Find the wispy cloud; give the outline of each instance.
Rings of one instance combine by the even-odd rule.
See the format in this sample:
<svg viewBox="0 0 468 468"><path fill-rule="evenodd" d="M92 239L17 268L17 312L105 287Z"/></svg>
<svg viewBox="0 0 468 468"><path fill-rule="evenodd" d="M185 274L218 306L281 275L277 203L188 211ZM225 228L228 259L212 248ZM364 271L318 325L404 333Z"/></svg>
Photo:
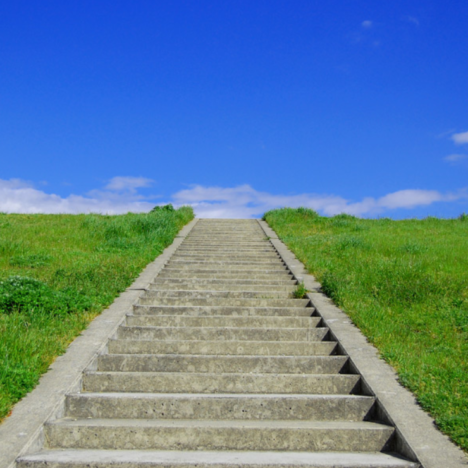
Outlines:
<svg viewBox="0 0 468 468"><path fill-rule="evenodd" d="M116 176L118 177L113 177L105 187L106 190L117 191L129 191L133 192L137 189L151 186L153 184L153 180L147 178L141 177L130 177Z"/></svg>
<svg viewBox="0 0 468 468"><path fill-rule="evenodd" d="M414 25L419 26L420 24L420 23L419 19L413 16L407 15L402 17L402 21L403 21L414 24Z"/></svg>
<svg viewBox="0 0 468 468"><path fill-rule="evenodd" d="M463 144L468 144L468 130L467 132L455 133L451 136L452 141L456 144L460 145Z"/></svg>
<svg viewBox="0 0 468 468"><path fill-rule="evenodd" d="M371 20L365 20L360 23L360 27L353 32L349 35L351 42L355 44L370 45L374 47L379 47L381 42L379 38L376 38L377 30L375 22Z"/></svg>
<svg viewBox="0 0 468 468"><path fill-rule="evenodd" d="M445 161L449 163L457 163L467 159L468 157L468 155L464 154L452 154L445 157L444 160Z"/></svg>
<svg viewBox="0 0 468 468"><path fill-rule="evenodd" d="M411 209L432 204L436 202L453 201L468 197L467 192L463 191L452 194L443 194L437 191L411 189L394 192L379 198L368 197L358 202L351 201L339 196L318 194L278 195L257 191L248 185L244 185L231 188L197 186L178 192L172 197L176 204L188 204L193 206L196 213L199 217L224 217L241 218L258 217L268 210L281 207L308 207L318 211L325 215L335 215L341 213L346 213L361 216L371 216L397 209Z"/></svg>

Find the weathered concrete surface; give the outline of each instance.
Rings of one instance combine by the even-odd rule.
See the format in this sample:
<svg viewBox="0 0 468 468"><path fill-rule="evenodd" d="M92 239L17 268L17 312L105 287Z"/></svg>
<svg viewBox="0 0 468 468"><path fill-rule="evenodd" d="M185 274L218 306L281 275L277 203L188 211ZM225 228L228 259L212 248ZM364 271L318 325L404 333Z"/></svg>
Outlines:
<svg viewBox="0 0 468 468"><path fill-rule="evenodd" d="M187 354L191 353L201 355L233 355L278 356L282 355L291 356L329 355L333 354L337 347L337 343L324 341L312 342L300 342L256 341L225 341L193 340L189 342L184 340L159 341L149 340L114 340L109 340L108 347L109 353L116 354Z"/></svg>
<svg viewBox="0 0 468 468"><path fill-rule="evenodd" d="M89 371L83 375L83 390L90 392L137 392L160 393L248 393L271 394L275 393L292 394L344 394L357 393L360 388L360 376L351 374L318 375L286 374L237 374L233 373L225 374L195 373L186 374L180 373L120 372L103 372Z"/></svg>
<svg viewBox="0 0 468 468"><path fill-rule="evenodd" d="M416 464L411 464L392 455L377 453L286 452L278 456L278 452L208 451L158 451L157 458L153 451L142 451L138 452L126 450L105 451L97 450L80 451L64 450L57 453L50 450L37 455L33 455L20 463L19 468L140 468L156 467L171 468L191 468L195 467L224 468L240 468L248 466L259 468L405 468L416 468Z"/></svg>
<svg viewBox="0 0 468 468"><path fill-rule="evenodd" d="M127 419L205 419L224 420L228 419L255 420L328 420L338 421L344 418L348 421L363 421L371 410L375 401L373 397L358 395L292 395L276 394L268 395L246 394L241 395L171 394L153 394L131 393L124 394L78 393L67 396L66 404L67 414L70 418Z"/></svg>
<svg viewBox="0 0 468 468"><path fill-rule="evenodd" d="M63 418L46 425L46 436L49 448L103 449L166 450L255 450L260 450L377 452L385 449L393 433L393 428L378 423L349 421L291 421L213 420L111 419L71 419Z"/></svg>

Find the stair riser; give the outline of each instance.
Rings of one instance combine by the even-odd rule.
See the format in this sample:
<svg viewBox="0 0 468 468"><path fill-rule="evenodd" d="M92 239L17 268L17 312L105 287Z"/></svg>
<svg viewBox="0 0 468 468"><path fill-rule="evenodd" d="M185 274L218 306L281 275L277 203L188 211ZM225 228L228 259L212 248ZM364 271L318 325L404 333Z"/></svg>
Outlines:
<svg viewBox="0 0 468 468"><path fill-rule="evenodd" d="M232 249L231 251L227 251L224 249L220 249L217 251L211 250L199 251L192 249L182 250L178 249L176 253L174 253L171 259L179 258L184 257L182 258L192 259L193 257L208 258L208 259L215 258L224 259L222 258L234 259L238 258L266 260L269 259L280 259L280 257L274 249L265 249L261 251L256 250L246 251L240 251L236 249Z"/></svg>
<svg viewBox="0 0 468 468"><path fill-rule="evenodd" d="M140 305L148 305L161 306L165 305L172 306L216 306L239 307L289 307L306 308L310 302L309 300L281 299L253 299L231 298L188 299L180 298L157 298L144 297L139 300Z"/></svg>
<svg viewBox="0 0 468 468"><path fill-rule="evenodd" d="M236 255L232 254L228 255L212 254L214 255L204 254L197 255L179 254L174 254L171 258L171 262L228 262L267 263L271 263L273 264L278 263L282 264L280 257L276 254L268 254L266 253L262 255L250 255L242 254Z"/></svg>
<svg viewBox="0 0 468 468"><path fill-rule="evenodd" d="M180 356L164 355L103 355L98 358L98 365L97 370L103 372L169 372L200 373L242 373L263 374L267 373L296 374L338 374L344 372L347 366L347 358L343 356L280 357L236 356L200 356L184 355Z"/></svg>
<svg viewBox="0 0 468 468"><path fill-rule="evenodd" d="M192 277L199 278L198 274L209 274L209 278L235 278L237 277L245 279L266 278L272 278L279 279L287 277L291 278L291 272L281 265L277 266L251 265L219 265L199 264L185 265L182 263L179 265L169 265L166 270L162 271L159 277L162 278L166 274L176 275L181 274L188 274Z"/></svg>
<svg viewBox="0 0 468 468"><path fill-rule="evenodd" d="M49 448L102 449L127 449L202 450L261 450L318 451L351 451L372 452L381 451L388 445L393 433L392 429L367 430L361 429L292 429L286 428L270 429L264 428L260 429L247 427L240 428L166 427L157 428L140 426L128 427L115 426L105 427L98 426L84 427L49 425L44 429Z"/></svg>
<svg viewBox="0 0 468 468"><path fill-rule="evenodd" d="M258 291L245 291L207 290L196 291L190 290L182 290L178 289L174 290L166 290L159 289L157 290L149 290L145 292L143 298L181 298L188 299L192 298L197 299L209 299L213 298L218 299L220 298L225 299L237 298L242 299L285 299L292 298L292 292Z"/></svg>
<svg viewBox="0 0 468 468"><path fill-rule="evenodd" d="M209 398L197 397L156 396L149 398L140 397L90 396L84 395L68 396L66 402L66 416L71 418L132 419L157 419L248 420L331 420L362 421L369 414L374 402L372 398L366 397L294 397L277 396L271 397L244 397L246 396Z"/></svg>
<svg viewBox="0 0 468 468"><path fill-rule="evenodd" d="M243 355L276 356L284 355L291 356L325 356L332 355L336 348L336 343L332 342L299 343L279 342L270 342L264 343L260 342L196 341L192 341L188 342L184 341L168 341L164 342L152 341L111 340L108 345L109 354L166 354L229 355Z"/></svg>
<svg viewBox="0 0 468 468"><path fill-rule="evenodd" d="M157 278L160 279L174 279L172 278L183 279L187 278L194 279L211 279L216 278L222 280L258 280L271 281L294 280L292 275L286 270L277 271L277 272L266 273L251 271L246 272L236 271L227 272L223 270L218 270L210 272L209 270L200 270L194 271L179 269L172 269L168 268L161 271Z"/></svg>
<svg viewBox="0 0 468 468"><path fill-rule="evenodd" d="M265 292L270 294L275 292L280 297L291 297L292 293L296 290L297 286L293 284L284 285L282 284L278 285L262 284L258 285L236 284L228 283L222 284L197 282L179 282L161 284L161 282L153 283L148 286L149 291L165 290L163 291L175 291L179 290L190 291L223 291L256 293L254 297L265 296Z"/></svg>
<svg viewBox="0 0 468 468"><path fill-rule="evenodd" d="M209 266L220 266L228 268L235 265L246 267L250 269L254 267L263 268L282 266L285 267L283 262L278 259L251 259L253 260L245 259L246 260L238 259L202 259L172 258L168 263L169 266L182 266L186 267Z"/></svg>
<svg viewBox="0 0 468 468"><path fill-rule="evenodd" d="M311 327L315 328L321 321L321 317L310 317L306 318L296 317L193 317L171 316L147 316L140 315L136 316L127 316L127 326L137 326L144 327L148 326L161 327L243 327L266 328L298 328L302 327L307 328Z"/></svg>
<svg viewBox="0 0 468 468"><path fill-rule="evenodd" d="M228 278L224 279L190 278L180 278L175 276L171 278L162 278L158 277L154 279L151 285L179 285L177 284L186 285L194 285L227 286L225 285L234 286L260 286L264 287L289 286L295 286L297 282L293 278L279 279L261 279L257 280Z"/></svg>
<svg viewBox="0 0 468 468"><path fill-rule="evenodd" d="M264 241L256 242L238 242L240 243L232 242L219 242L215 241L211 243L190 242L186 241L179 247L179 251L202 252L210 251L215 252L260 252L264 251L271 252L278 252L271 244Z"/></svg>
<svg viewBox="0 0 468 468"><path fill-rule="evenodd" d="M219 254L217 253L228 255L231 253L236 254L253 254L272 253L277 254L277 250L271 246L246 246L243 247L238 245L224 246L203 246L196 244L187 245L183 244L178 248L177 253L200 254L198 255L211 254Z"/></svg>
<svg viewBox="0 0 468 468"><path fill-rule="evenodd" d="M255 393L272 394L312 394L321 395L326 394L341 395L358 393L360 386L360 378L356 375L253 375L214 374L176 373L171 374L125 373L101 373L91 372L83 375L83 390L91 392L124 392L157 393L230 393L251 394Z"/></svg>
<svg viewBox="0 0 468 468"><path fill-rule="evenodd" d="M222 328L177 328L165 327L161 328L141 327L127 327L121 326L117 332L117 338L122 339L163 340L207 340L214 341L225 340L230 341L234 340L247 341L293 341L297 342L322 341L329 330L324 328L306 329L276 329Z"/></svg>
<svg viewBox="0 0 468 468"><path fill-rule="evenodd" d="M172 315L195 316L227 316L260 317L275 316L294 317L298 316L305 317L309 317L313 314L315 309L311 307L297 308L275 308L271 307L265 308L241 307L224 307L220 306L216 307L202 306L194 307L188 306L184 307L170 306L166 306L160 307L156 306L134 305L133 310L134 315Z"/></svg>
<svg viewBox="0 0 468 468"><path fill-rule="evenodd" d="M139 452L134 455L128 451L116 451L105 457L97 455L92 451L92 461L88 457L78 461L74 452L52 451L53 455L28 456L18 462L17 468L420 468L419 464L404 461L384 454L368 453L333 453L331 458L327 452L280 452L262 452L258 454L254 452L224 452L225 456L221 457L219 452L156 452L149 451Z"/></svg>

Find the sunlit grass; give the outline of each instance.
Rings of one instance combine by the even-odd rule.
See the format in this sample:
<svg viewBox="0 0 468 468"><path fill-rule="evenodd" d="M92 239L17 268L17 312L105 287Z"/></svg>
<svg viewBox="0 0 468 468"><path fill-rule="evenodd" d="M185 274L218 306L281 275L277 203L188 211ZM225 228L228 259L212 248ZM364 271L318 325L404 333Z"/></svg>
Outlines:
<svg viewBox="0 0 468 468"><path fill-rule="evenodd" d="M301 208L276 210L266 213L265 218L278 235L317 278L321 283L324 291L346 312L391 365L397 370L402 383L414 392L423 408L431 413L439 427L464 449L468 451L468 220L466 216L447 220L433 218L397 221L386 219L367 220L341 215L330 218L321 217L311 210Z"/></svg>
<svg viewBox="0 0 468 468"><path fill-rule="evenodd" d="M117 295L128 287L146 265L161 253L173 240L178 231L194 217L191 208L184 207L176 211L161 209L149 214L130 214L119 216L81 215L30 215L0 214L0 420L8 414L14 404L36 385L41 374L45 372L56 357L64 352L72 340L87 326L89 322L114 300Z"/></svg>

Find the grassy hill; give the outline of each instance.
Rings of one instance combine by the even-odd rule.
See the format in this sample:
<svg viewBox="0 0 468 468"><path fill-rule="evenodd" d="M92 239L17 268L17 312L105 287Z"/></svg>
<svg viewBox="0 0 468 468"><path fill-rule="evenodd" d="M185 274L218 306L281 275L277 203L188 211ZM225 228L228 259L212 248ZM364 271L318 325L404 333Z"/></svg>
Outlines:
<svg viewBox="0 0 468 468"><path fill-rule="evenodd" d="M129 214L118 216L86 215L32 215L0 214L0 420L7 416L13 405L36 385L41 374L45 372L56 357L64 352L72 340L87 326L90 321L112 302L117 295L129 286L145 266L161 253L173 240L178 231L193 218L193 210L187 206L173 211L169 207L146 214Z"/></svg>
<svg viewBox="0 0 468 468"><path fill-rule="evenodd" d="M265 219L278 235L321 283L324 291L346 312L367 337L379 350L382 357L396 369L403 384L414 392L419 402L435 419L438 426L466 451L468 447L468 217L463 215L458 219L428 218L421 220L360 219L347 215L325 218L306 208L286 209L266 212Z"/></svg>

